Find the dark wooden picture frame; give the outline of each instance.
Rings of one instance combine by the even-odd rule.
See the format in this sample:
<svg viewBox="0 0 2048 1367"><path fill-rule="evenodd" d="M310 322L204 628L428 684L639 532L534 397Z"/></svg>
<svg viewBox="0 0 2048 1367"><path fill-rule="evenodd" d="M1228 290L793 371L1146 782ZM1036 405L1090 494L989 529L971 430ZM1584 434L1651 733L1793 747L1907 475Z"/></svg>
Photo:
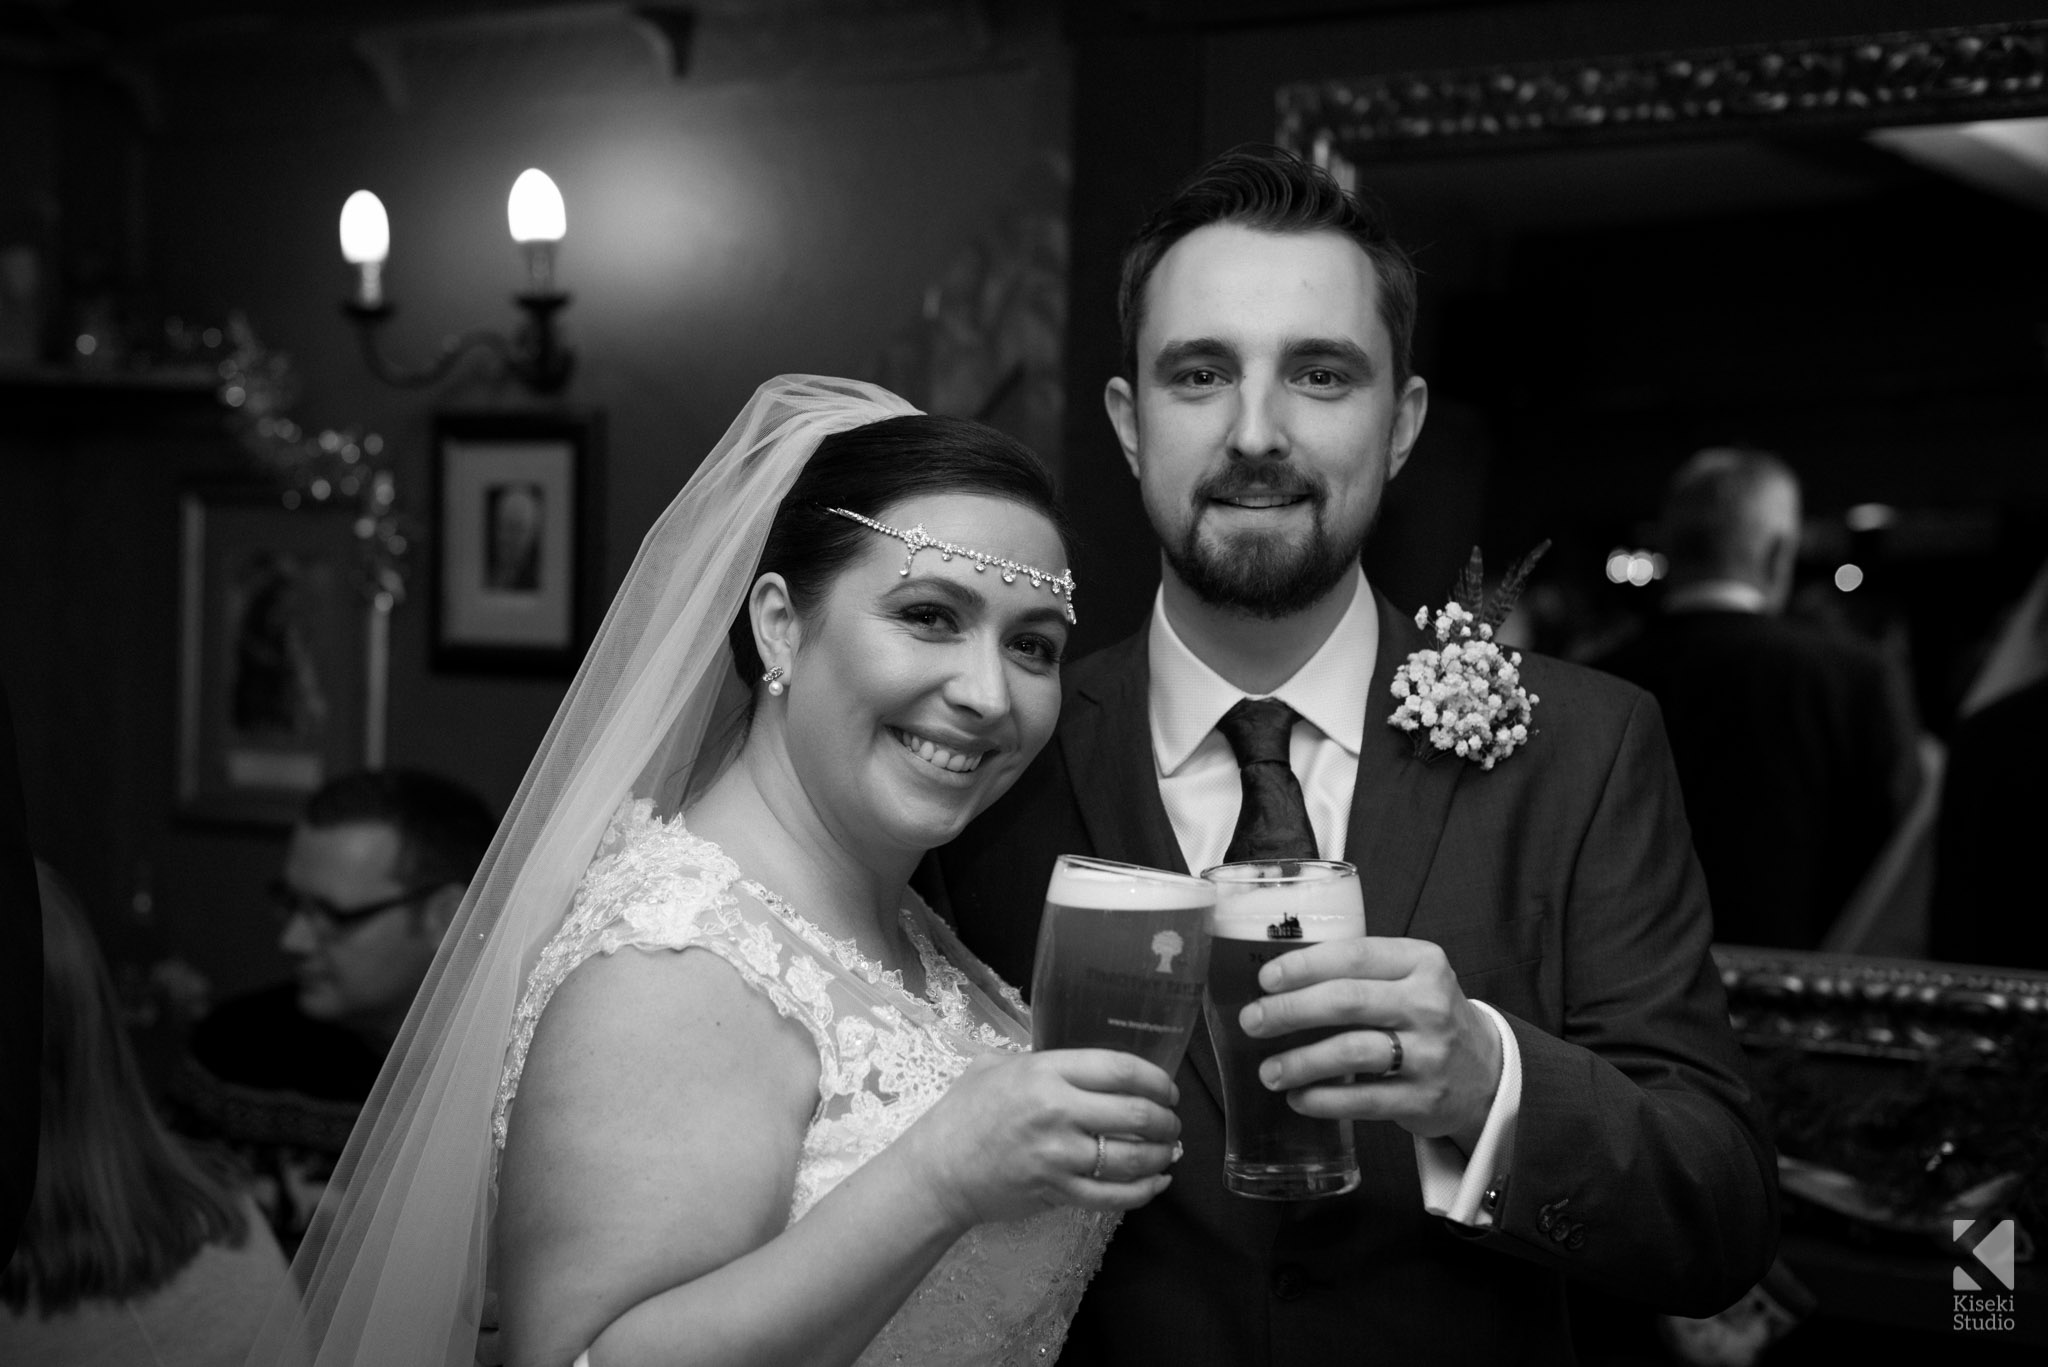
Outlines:
<svg viewBox="0 0 2048 1367"><path fill-rule="evenodd" d="M349 508L287 508L274 486L217 484L192 487L181 498L181 597L177 807L181 816L266 825L289 825L313 790L342 773L380 760L383 746L384 639L377 609L365 589L360 543Z"/></svg>
<svg viewBox="0 0 2048 1367"><path fill-rule="evenodd" d="M434 668L444 672L572 674L598 620L592 597L602 576L601 416L590 412L530 413L491 412L438 414L433 437L434 555L430 598Z"/></svg>

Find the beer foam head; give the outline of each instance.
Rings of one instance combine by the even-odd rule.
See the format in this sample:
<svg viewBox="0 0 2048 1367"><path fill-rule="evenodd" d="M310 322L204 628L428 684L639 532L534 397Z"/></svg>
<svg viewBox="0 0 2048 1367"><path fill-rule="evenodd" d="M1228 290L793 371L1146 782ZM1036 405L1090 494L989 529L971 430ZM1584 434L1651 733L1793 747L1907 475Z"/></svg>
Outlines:
<svg viewBox="0 0 2048 1367"><path fill-rule="evenodd" d="M1212 918L1212 934L1222 938L1245 940L1299 940L1303 943L1357 937L1365 934L1365 921L1358 878L1351 876L1298 881L1218 883L1218 900ZM1273 934L1275 927L1283 929L1283 934Z"/></svg>
<svg viewBox="0 0 2048 1367"><path fill-rule="evenodd" d="M1130 868L1105 863L1065 861L1056 865L1047 894L1047 900L1065 906L1112 910L1169 910L1211 905L1215 894L1212 885L1191 876Z"/></svg>

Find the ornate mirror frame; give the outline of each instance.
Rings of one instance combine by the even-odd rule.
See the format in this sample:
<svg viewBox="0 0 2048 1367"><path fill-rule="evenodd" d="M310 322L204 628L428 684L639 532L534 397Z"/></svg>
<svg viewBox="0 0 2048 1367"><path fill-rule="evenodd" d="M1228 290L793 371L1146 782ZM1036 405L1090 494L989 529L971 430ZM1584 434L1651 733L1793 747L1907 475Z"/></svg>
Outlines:
<svg viewBox="0 0 2048 1367"><path fill-rule="evenodd" d="M1926 30L1304 81L1285 84L1276 92L1277 142L1332 168L1372 159L1699 137L1721 138L2019 117L2048 113L2048 19Z"/></svg>

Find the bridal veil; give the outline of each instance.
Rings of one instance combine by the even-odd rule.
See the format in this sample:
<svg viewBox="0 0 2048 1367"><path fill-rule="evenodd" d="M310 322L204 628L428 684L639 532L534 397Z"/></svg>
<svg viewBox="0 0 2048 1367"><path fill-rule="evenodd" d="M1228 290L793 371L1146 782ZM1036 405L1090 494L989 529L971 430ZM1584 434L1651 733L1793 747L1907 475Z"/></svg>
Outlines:
<svg viewBox="0 0 2048 1367"><path fill-rule="evenodd" d="M305 1295L274 1304L249 1363L333 1367L470 1367L483 1303L494 1200L490 1121L516 1004L531 967L563 917L610 816L627 797L651 797L659 811L672 811L729 759L738 739L748 690L736 676L725 636L743 604L775 510L823 436L918 410L883 389L857 381L785 375L762 386L648 534L471 885L340 1162L330 1192L342 1193L317 1215L293 1269Z"/></svg>

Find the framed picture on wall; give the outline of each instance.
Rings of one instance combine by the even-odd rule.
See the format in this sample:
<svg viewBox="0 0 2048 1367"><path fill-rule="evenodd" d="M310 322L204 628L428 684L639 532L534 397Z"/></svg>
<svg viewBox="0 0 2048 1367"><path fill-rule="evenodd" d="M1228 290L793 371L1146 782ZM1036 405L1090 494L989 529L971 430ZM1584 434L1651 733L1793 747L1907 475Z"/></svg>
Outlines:
<svg viewBox="0 0 2048 1367"><path fill-rule="evenodd" d="M287 508L275 486L194 486L181 499L181 585L178 810L187 817L288 825L314 790L342 772L382 762L386 620L364 589L360 545L349 508Z"/></svg>
<svg viewBox="0 0 2048 1367"><path fill-rule="evenodd" d="M596 621L590 598L597 587L601 562L599 476L601 422L595 414L502 413L440 414L434 429L435 573L432 594L434 667L445 671L573 674Z"/></svg>

